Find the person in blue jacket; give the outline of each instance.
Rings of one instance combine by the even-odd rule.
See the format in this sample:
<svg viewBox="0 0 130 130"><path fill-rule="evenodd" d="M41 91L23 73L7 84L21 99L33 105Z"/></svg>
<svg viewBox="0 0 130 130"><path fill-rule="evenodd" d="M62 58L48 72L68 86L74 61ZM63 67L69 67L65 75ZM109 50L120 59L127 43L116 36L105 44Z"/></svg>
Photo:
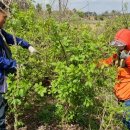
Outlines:
<svg viewBox="0 0 130 130"><path fill-rule="evenodd" d="M7 101L4 99L3 94L4 93L6 92L7 88L6 77L8 73L11 73L16 72L17 66L17 65L16 61L12 59L12 55L10 50L9 47L10 43L12 45L16 43L24 48L28 49L31 53L36 52L36 49L32 47L29 43L20 38L16 37L14 41L14 36L8 33L3 29L3 25L4 25L8 16L9 11L9 7L4 3L1 0L0 2L0 130L4 130L6 129L5 122L5 115L7 108Z"/></svg>

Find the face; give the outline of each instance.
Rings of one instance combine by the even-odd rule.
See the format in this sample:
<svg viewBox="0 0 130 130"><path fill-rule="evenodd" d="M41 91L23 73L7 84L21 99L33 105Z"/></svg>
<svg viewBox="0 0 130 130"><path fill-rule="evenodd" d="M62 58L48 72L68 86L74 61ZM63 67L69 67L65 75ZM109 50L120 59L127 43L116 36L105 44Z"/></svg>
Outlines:
<svg viewBox="0 0 130 130"><path fill-rule="evenodd" d="M116 49L117 47L118 51L121 51L125 49L125 46L117 46Z"/></svg>
<svg viewBox="0 0 130 130"><path fill-rule="evenodd" d="M6 21L7 15L6 13L0 11L0 28L2 28Z"/></svg>

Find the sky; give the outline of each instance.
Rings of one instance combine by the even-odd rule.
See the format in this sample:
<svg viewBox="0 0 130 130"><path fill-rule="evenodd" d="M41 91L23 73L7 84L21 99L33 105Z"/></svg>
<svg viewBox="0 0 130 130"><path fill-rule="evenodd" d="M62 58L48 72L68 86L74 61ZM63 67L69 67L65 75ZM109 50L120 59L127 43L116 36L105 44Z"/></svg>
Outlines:
<svg viewBox="0 0 130 130"><path fill-rule="evenodd" d="M127 7L128 7L127 11L130 12L130 0L72 0L68 0L69 1L68 4L68 8L72 10L72 9L76 8L75 9L82 11L86 11L95 12L99 14L103 13L103 12L107 11L109 12L113 10L122 11L122 2L123 1L123 3L127 3ZM38 3L42 3L43 5L43 7L44 9L46 4L51 4L52 6L52 2L53 4L53 9L58 9L58 0L35 0L37 4ZM66 1L66 0L62 0L62 1ZM54 1L56 2L53 3L53 1Z"/></svg>

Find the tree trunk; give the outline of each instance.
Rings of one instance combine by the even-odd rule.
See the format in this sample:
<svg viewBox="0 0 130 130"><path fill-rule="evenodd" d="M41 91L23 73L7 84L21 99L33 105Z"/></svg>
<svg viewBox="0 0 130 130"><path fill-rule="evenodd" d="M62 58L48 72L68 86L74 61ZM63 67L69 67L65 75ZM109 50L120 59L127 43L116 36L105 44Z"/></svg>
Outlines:
<svg viewBox="0 0 130 130"><path fill-rule="evenodd" d="M59 11L61 14L62 10L62 2L63 1L59 0Z"/></svg>

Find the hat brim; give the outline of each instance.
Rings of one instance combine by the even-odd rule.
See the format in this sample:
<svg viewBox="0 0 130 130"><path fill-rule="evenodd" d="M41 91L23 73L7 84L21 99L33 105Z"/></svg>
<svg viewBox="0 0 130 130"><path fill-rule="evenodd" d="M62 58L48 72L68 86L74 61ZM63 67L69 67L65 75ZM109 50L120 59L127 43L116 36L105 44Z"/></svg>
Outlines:
<svg viewBox="0 0 130 130"><path fill-rule="evenodd" d="M8 16L10 16L10 12L6 10L0 9L0 11L7 15Z"/></svg>
<svg viewBox="0 0 130 130"><path fill-rule="evenodd" d="M115 41L110 42L109 45L117 47L121 47L126 46L123 42L115 40Z"/></svg>

